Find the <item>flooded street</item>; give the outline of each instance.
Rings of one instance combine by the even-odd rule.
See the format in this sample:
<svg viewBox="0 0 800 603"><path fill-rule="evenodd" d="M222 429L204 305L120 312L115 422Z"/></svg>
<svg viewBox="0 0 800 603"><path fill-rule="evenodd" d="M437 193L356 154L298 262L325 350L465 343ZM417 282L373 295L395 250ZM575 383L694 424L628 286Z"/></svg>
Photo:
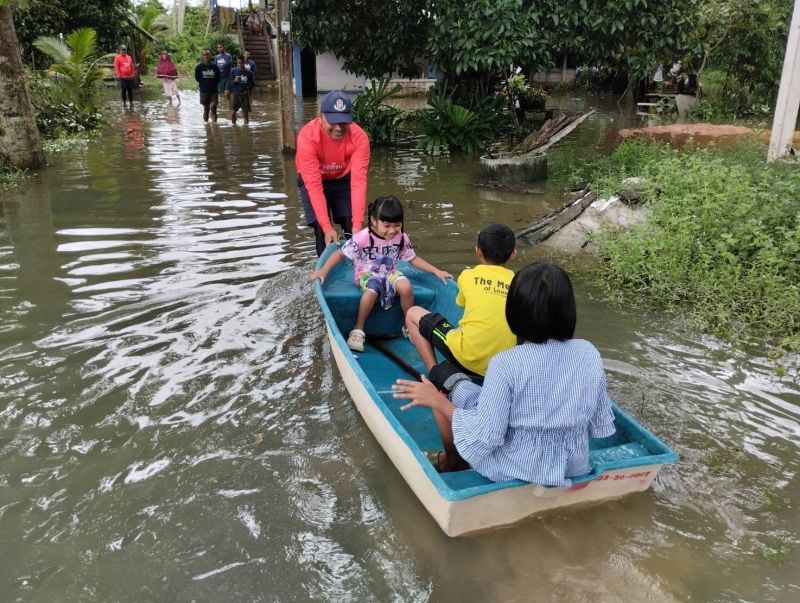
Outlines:
<svg viewBox="0 0 800 603"><path fill-rule="evenodd" d="M460 539L446 538L408 488L357 415L333 363L316 300L306 279L316 257L298 200L293 162L281 156L277 93L258 95L249 127L203 123L195 93L186 92L181 108L169 108L155 93L131 114L109 107L110 126L89 146L53 155L50 168L15 191L0 191L0 590L4 601L795 601L800 600L800 384L774 377L769 361L700 337L661 317L611 308L585 278L577 277L578 335L595 343L606 361L611 395L616 402L677 452L682 460L661 472L652 490L598 506L549 513L514 526ZM475 187L477 160L424 157L410 147L373 149L368 198L393 193L407 202L405 227L422 257L455 274L474 261L474 237L482 225L497 220L518 229L560 204L559 182L549 183L546 195L523 195ZM592 156L609 147L614 131L631 123L609 98L588 121L550 152L551 165ZM511 267L517 270L544 252L523 246ZM598 101L563 98L553 104L578 109Z"/></svg>

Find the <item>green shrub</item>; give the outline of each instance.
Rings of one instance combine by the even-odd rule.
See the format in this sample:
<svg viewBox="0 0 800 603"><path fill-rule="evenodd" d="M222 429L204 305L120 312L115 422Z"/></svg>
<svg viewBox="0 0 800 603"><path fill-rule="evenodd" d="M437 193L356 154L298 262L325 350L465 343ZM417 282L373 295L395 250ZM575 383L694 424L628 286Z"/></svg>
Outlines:
<svg viewBox="0 0 800 603"><path fill-rule="evenodd" d="M383 102L391 95L403 88L398 84L387 90L391 78L384 78L378 81L371 80L370 85L365 88L364 94L358 97L353 103L352 109L354 121L366 131L373 143L391 142L399 136L400 127L404 120L403 112L397 108Z"/></svg>
<svg viewBox="0 0 800 603"><path fill-rule="evenodd" d="M713 149L675 151L662 144L623 143L606 162L599 180L606 189L612 173L618 178L637 174L645 179L647 191L646 200L653 213L645 224L619 233L606 232L598 238L598 254L609 293L626 297L633 296L674 312L684 312L704 328L724 337L756 333L787 349L800 346L800 170L795 166L766 164L763 145L753 142L728 152Z"/></svg>
<svg viewBox="0 0 800 603"><path fill-rule="evenodd" d="M421 125L423 132L423 138L420 145L427 153L438 154L448 151L461 151L470 154L483 150L491 141L510 127L510 118L505 106L505 100L501 97L482 97L475 95L457 97L457 89L448 90L447 84L434 86L428 93L428 102L429 108L415 113L415 117Z"/></svg>
<svg viewBox="0 0 800 603"><path fill-rule="evenodd" d="M29 177L29 171L18 169L5 164L0 164L0 190L6 190L17 187Z"/></svg>
<svg viewBox="0 0 800 603"><path fill-rule="evenodd" d="M206 37L204 46L210 49L212 53L212 56L217 54L217 44L221 42L225 45L226 52L231 55L234 59L243 52L239 45L239 41L237 37L231 34L219 32L212 32ZM200 56L198 52L198 61L200 60Z"/></svg>
<svg viewBox="0 0 800 603"><path fill-rule="evenodd" d="M73 102L71 96L59 82L48 77L32 71L26 71L26 77L32 102L35 112L35 117L38 129L45 139L50 139L79 134L95 129L104 123L100 112L92 107L82 109Z"/></svg>

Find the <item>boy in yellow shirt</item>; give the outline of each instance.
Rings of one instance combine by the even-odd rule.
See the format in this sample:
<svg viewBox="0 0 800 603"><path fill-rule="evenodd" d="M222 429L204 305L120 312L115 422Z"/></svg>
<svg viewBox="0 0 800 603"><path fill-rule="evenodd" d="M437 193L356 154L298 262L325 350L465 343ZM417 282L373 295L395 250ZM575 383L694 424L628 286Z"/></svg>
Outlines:
<svg viewBox="0 0 800 603"><path fill-rule="evenodd" d="M480 230L475 251L480 265L463 270L457 281L459 289L456 303L466 308L458 327L454 327L441 315L418 306L411 307L406 314L406 328L428 372L436 363L434 348L459 368L481 376L485 375L489 361L494 355L516 345L516 339L506 322L505 307L507 293L514 273L503 265L515 257L515 237L512 230L506 225L492 223Z"/></svg>

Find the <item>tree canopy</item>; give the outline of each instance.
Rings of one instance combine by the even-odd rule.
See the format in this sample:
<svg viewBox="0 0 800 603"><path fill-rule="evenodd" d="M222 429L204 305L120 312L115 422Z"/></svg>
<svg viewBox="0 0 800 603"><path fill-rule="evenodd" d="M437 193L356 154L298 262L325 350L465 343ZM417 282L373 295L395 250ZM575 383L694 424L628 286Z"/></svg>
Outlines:
<svg viewBox="0 0 800 603"><path fill-rule="evenodd" d="M344 68L349 72L374 77L378 77L395 72L405 77L419 77L419 67L414 62L423 55L430 22L429 0L391 0L387 2L375 2L360 0L296 0L292 7L292 28L295 38L301 45L319 52L330 52L344 60Z"/></svg>
<svg viewBox="0 0 800 603"><path fill-rule="evenodd" d="M120 36L123 31L127 34L127 27L124 23L124 17L131 8L130 0L61 0L54 2L47 0L26 0L25 5L14 9L14 20L19 41L23 52L27 59L37 37L65 34L86 26L96 31L98 49L113 50L120 41Z"/></svg>
<svg viewBox="0 0 800 603"><path fill-rule="evenodd" d="M377 78L396 71L403 75L418 75L414 62L426 57L439 69L451 74L502 73L513 65L537 72L548 68L560 52L568 52L583 65L640 78L650 74L658 64L670 65L678 60L697 68L710 55L730 69L733 76L769 84L780 71L792 0L631 0L393 0L387 3L358 0L295 0L293 7L293 29L297 42L317 52L329 51L344 60L344 68L353 73Z"/></svg>

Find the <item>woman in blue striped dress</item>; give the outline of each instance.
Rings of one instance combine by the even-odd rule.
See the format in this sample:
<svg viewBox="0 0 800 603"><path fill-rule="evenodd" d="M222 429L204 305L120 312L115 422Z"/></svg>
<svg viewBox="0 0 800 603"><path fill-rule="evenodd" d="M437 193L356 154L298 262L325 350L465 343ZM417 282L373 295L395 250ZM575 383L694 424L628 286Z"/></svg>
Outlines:
<svg viewBox="0 0 800 603"><path fill-rule="evenodd" d="M573 338L576 321L576 306L571 282L565 270L550 262L536 262L519 271L511 282L506 305L506 316L510 329L523 343L492 358L482 387L471 382L467 376L439 365L431 370L431 379L418 382L399 379L394 387L396 398L412 399L403 409L419 406L431 407L446 449L436 457L439 471L463 470L468 465L492 481L517 479L549 486L568 486L571 478L589 473L589 438L607 437L614 433L613 414L601 358L595 347L587 341Z"/></svg>

